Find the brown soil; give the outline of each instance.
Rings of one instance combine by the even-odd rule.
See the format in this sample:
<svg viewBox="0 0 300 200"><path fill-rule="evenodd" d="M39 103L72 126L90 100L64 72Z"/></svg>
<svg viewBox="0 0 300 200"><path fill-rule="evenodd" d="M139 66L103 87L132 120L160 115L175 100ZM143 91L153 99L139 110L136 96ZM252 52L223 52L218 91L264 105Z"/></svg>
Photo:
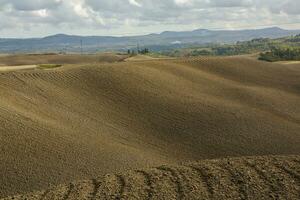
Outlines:
<svg viewBox="0 0 300 200"><path fill-rule="evenodd" d="M245 58L229 57L227 58L208 58L140 61L66 66L49 71L35 69L31 71L0 72L0 197L25 193L76 180L83 180L110 173L122 172L132 169L174 164L210 158L221 158L229 156L244 156L300 154L300 68L295 67L291 68L281 64L261 62ZM118 189L114 182L110 187ZM120 178L112 176L112 180ZM224 170L220 169L220 176ZM159 169L157 173L163 173Z"/></svg>
<svg viewBox="0 0 300 200"><path fill-rule="evenodd" d="M26 65L50 64L74 64L93 63L112 62L116 62L125 60L128 56L126 55L119 55L111 53L104 53L100 54L85 55L75 54L69 54L65 55L55 54L26 54L6 55L0 56L0 64L9 66Z"/></svg>
<svg viewBox="0 0 300 200"><path fill-rule="evenodd" d="M83 199L87 200L132 199L181 199L183 200L202 199L281 199L298 200L300 196L300 156L274 157L271 156L267 157L255 157L237 158L214 160L205 160L197 163L193 163L179 166L163 166L155 168L131 171L120 174L109 174L99 178L83 181L73 182L66 185L62 185L46 190L25 195L18 196L2 199L5 200L36 200L40 199L47 200L74 200Z"/></svg>

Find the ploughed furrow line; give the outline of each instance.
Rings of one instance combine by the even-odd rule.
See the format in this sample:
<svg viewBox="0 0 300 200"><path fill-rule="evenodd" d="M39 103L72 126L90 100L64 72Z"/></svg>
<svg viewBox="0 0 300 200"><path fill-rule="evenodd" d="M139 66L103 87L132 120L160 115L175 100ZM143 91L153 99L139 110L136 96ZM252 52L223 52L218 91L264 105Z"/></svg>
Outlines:
<svg viewBox="0 0 300 200"><path fill-rule="evenodd" d="M164 166L162 166L157 168L157 169L160 170L167 172L169 172L173 181L176 185L177 200L178 199L183 199L185 195L182 188L183 183L181 182L181 178L176 169L174 169L170 167Z"/></svg>
<svg viewBox="0 0 300 200"><path fill-rule="evenodd" d="M125 184L123 179L124 178L119 175L106 175L101 181L101 183L96 192L94 190L94 196L90 199L101 199L106 200L104 199L110 200L117 199L121 199L121 196L124 190L124 184Z"/></svg>
<svg viewBox="0 0 300 200"><path fill-rule="evenodd" d="M285 173L290 177L292 182L296 182L297 183L293 185L295 186L298 193L300 197L300 166L296 159L294 160L283 160L285 161L279 160L275 157L274 158L274 162L273 160L274 165L284 173Z"/></svg>
<svg viewBox="0 0 300 200"><path fill-rule="evenodd" d="M87 200L92 199L94 194L95 188L95 186L93 180L89 180L91 181L86 181L77 183L73 183L73 185L72 189L68 195L65 199L78 199Z"/></svg>
<svg viewBox="0 0 300 200"><path fill-rule="evenodd" d="M122 195L122 199L135 199L139 198L146 199L151 199L152 197L151 179L149 174L146 171L142 170L136 170L138 171L133 171L128 173L124 175L124 182L125 180L124 189Z"/></svg>
<svg viewBox="0 0 300 200"><path fill-rule="evenodd" d="M257 162L256 164L255 162L251 160L252 161L247 160L246 162L245 160L245 164L252 168L253 168L253 169L259 178L267 187L268 188L266 188L269 193L270 197L274 198L274 194L276 194L276 186L275 186L270 182L269 182L268 178L265 173L265 170L260 169L257 165L256 167Z"/></svg>
<svg viewBox="0 0 300 200"><path fill-rule="evenodd" d="M1 77L1 86L4 87L14 88L15 87L21 88L27 85L27 82L25 81L23 77L20 77L16 74L11 74L8 76Z"/></svg>
<svg viewBox="0 0 300 200"><path fill-rule="evenodd" d="M208 190L203 181L203 174L196 169L193 168L188 166L181 166L179 167L173 167L173 169L178 175L180 182L181 195L181 199L187 199L185 200L192 199L207 199L209 198L209 194Z"/></svg>
<svg viewBox="0 0 300 200"><path fill-rule="evenodd" d="M174 178L170 172L162 169L154 168L156 169L153 169L147 170L147 176L149 179L147 183L147 184L149 188L148 193L149 191L147 198L144 199L178 199L178 190L177 185L174 181Z"/></svg>
<svg viewBox="0 0 300 200"><path fill-rule="evenodd" d="M96 179L92 179L91 182L92 180L93 188L93 192L91 194L91 198L89 199L94 200L97 198L97 194L99 190L101 183L102 182Z"/></svg>
<svg viewBox="0 0 300 200"><path fill-rule="evenodd" d="M265 183L265 182L253 167L248 165L244 163L248 162L244 159L233 159L231 160L226 160L221 164L229 173L232 178L232 181L239 187L239 191L242 199L268 199L269 197L270 189L269 185Z"/></svg>
<svg viewBox="0 0 300 200"><path fill-rule="evenodd" d="M210 161L208 162L204 162L200 165L193 165L196 169L196 167L202 170L203 171L203 175L207 177L205 179L207 182L208 187L209 185L209 190L212 196L212 198L219 199L239 199L239 192L238 188L232 181L225 170L217 164L219 163L214 161Z"/></svg>
<svg viewBox="0 0 300 200"><path fill-rule="evenodd" d="M140 187L143 187L145 189L146 195L144 199L150 200L151 199L152 199L154 191L154 189L152 181L151 174L144 170L138 170L134 173L140 174L144 177L144 181L145 185ZM133 187L135 187L134 185ZM141 192L140 190L139 192Z"/></svg>
<svg viewBox="0 0 300 200"><path fill-rule="evenodd" d="M119 197L118 195L117 199L122 199L123 198L125 185L126 183L125 182L125 178L121 175L116 175L118 179L119 189Z"/></svg>
<svg viewBox="0 0 300 200"><path fill-rule="evenodd" d="M206 160L182 166L163 166L151 169L130 171L122 174L109 174L101 178L78 182L60 186L44 191L30 194L6 198L2 200L9 200L13 199L18 200L70 200L81 199L85 200L124 199L143 199L147 200L154 199L293 199L300 199L299 166L297 162L300 156L281 156L277 157L271 156L264 157L255 157L235 158L216 160Z"/></svg>
<svg viewBox="0 0 300 200"><path fill-rule="evenodd" d="M247 188L245 188L246 182L241 178L242 174L239 170L235 170L237 169L236 166L233 165L231 161L226 161L228 162L221 162L219 165L220 167L225 169L227 172L229 177L231 177L232 182L235 184L238 189L239 193L241 199L250 199L249 197L249 193L247 193Z"/></svg>
<svg viewBox="0 0 300 200"><path fill-rule="evenodd" d="M269 186L270 190L270 195L272 198L279 199L291 199L287 196L292 195L293 192L291 186L285 185L288 180L288 178L282 176L282 172L278 172L274 166L275 165L268 160L257 159L255 160L248 160L246 161L249 166L253 167L263 181Z"/></svg>
<svg viewBox="0 0 300 200"><path fill-rule="evenodd" d="M197 177L199 177L203 186L202 189L204 188L204 190L207 195L206 194L207 198L205 199L212 199L213 197L213 192L214 194L213 187L209 181L208 178L208 174L206 170L202 167L194 166L188 166L192 169L197 172ZM195 192L197 196L198 191L195 191Z"/></svg>
<svg viewBox="0 0 300 200"><path fill-rule="evenodd" d="M1 78L2 87L4 87L13 91L17 91L23 93L24 93L28 96L29 94L35 96L33 95L41 94L37 91L43 89L46 95L54 95L56 92L56 95L63 96L65 95L67 90L73 91L76 88L85 86L84 90L88 90L85 88L87 87L82 79L89 79L86 74L85 70L74 69L69 71L69 73L64 73L60 71L56 71L46 72L43 71L39 72L18 72L7 74Z"/></svg>
<svg viewBox="0 0 300 200"><path fill-rule="evenodd" d="M289 162L278 162L278 161L275 157L274 166L279 172L281 176L285 176L286 177L281 179L283 182L285 186L284 189L290 191L286 194L288 194L288 199L296 198L300 198L300 174L296 172L299 171L299 166L298 169L294 168ZM285 187L288 185L292 187L289 188Z"/></svg>

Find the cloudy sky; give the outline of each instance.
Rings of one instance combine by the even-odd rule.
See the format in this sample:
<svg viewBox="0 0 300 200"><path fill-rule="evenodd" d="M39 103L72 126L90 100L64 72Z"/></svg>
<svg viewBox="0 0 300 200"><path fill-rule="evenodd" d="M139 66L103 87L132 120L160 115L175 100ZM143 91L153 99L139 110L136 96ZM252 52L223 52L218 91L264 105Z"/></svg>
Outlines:
<svg viewBox="0 0 300 200"><path fill-rule="evenodd" d="M265 26L273 26L277 25L284 28L295 29L300 29L300 0L0 0L0 37L38 37L60 33L83 35L137 35L151 33L156 33L167 30L183 31L184 30L191 30L199 28L216 29L228 29L261 28Z"/></svg>

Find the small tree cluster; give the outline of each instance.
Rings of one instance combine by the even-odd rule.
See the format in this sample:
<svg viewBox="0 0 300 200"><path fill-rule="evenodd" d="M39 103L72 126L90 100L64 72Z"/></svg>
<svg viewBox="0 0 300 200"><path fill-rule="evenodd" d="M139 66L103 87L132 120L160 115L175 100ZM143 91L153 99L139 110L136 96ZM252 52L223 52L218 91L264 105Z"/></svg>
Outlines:
<svg viewBox="0 0 300 200"><path fill-rule="evenodd" d="M279 61L297 60L300 60L300 48L295 48L287 47L289 48L277 47L273 47L272 46L271 51L265 53L261 53L259 59L261 60L265 60L270 62Z"/></svg>
<svg viewBox="0 0 300 200"><path fill-rule="evenodd" d="M137 51L128 49L127 52L128 55L145 54L148 54L150 52L148 48L143 48L145 49L139 50Z"/></svg>
<svg viewBox="0 0 300 200"><path fill-rule="evenodd" d="M136 54L135 50L129 50L128 49L127 54L132 56L136 55Z"/></svg>
<svg viewBox="0 0 300 200"><path fill-rule="evenodd" d="M139 50L139 54L148 54L150 52L148 48L143 48L145 49Z"/></svg>
<svg viewBox="0 0 300 200"><path fill-rule="evenodd" d="M297 35L293 37L292 38L287 40L289 42L300 42L300 34L298 35Z"/></svg>

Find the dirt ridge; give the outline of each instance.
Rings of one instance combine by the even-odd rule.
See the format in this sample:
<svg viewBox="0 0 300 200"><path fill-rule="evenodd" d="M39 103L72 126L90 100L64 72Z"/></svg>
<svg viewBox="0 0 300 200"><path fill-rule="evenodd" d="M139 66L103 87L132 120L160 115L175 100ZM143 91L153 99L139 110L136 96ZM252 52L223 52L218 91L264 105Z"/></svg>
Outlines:
<svg viewBox="0 0 300 200"><path fill-rule="evenodd" d="M176 164L205 159L238 156L284 155L300 155L300 67L269 63L238 57L224 58L194 58L107 63L101 63L70 65L50 70L33 70L9 72L0 72L0 197L26 193L77 180L89 179L97 176L156 166ZM226 182L230 174L234 174L238 182L239 175L228 163L226 168L221 168L218 163L206 166L202 164L200 170L182 167L165 172L155 168L133 176L124 176L124 181L120 182L120 178L113 176L99 184L99 195L108 195L111 188L120 189L121 196L134 198L127 191L136 189L132 185L139 185L142 189L135 192L146 198L157 198L157 194L151 191L163 190L164 186L155 184L156 176L173 186L175 195L192 189L196 186L184 185L189 179L186 172L197 173L205 179L204 175L217 171L221 174L229 174L219 180ZM191 177L202 192L202 196L208 197L214 195L216 189L212 188L216 180L208 178L207 183ZM270 187L270 183L261 181L261 176L250 166L243 164L241 170L257 175L249 177L245 172L243 177L254 178L266 188ZM234 189L236 196L247 189L239 187L234 181L229 186ZM225 186L219 184L219 189Z"/></svg>
<svg viewBox="0 0 300 200"><path fill-rule="evenodd" d="M5 198L1 200L38 200L50 200L54 199L59 200L67 200L84 199L88 200L105 199L162 199L166 198L171 199L265 199L299 199L300 195L300 184L299 180L300 170L300 156L264 156L260 157L246 157L232 158L213 160L205 160L180 166L163 166L151 169L136 170L127 172L123 174L109 175L95 179L75 182L68 185L62 185L45 191ZM138 178L140 173L153 177L139 186L137 179L131 179L130 177ZM243 169L249 167L255 171L251 174ZM189 169L196 169L206 172L199 174ZM187 178L183 181L178 176L180 170L181 175ZM281 170L283 168L289 169L288 173ZM217 168L225 171L221 174ZM203 187L198 187L200 181ZM290 172L292 172L295 176L290 176ZM182 189L187 186L191 189ZM126 185L131 185L131 187L126 187ZM258 175L259 179L254 178ZM169 179L162 178L169 177ZM233 185L237 187L230 187Z"/></svg>

